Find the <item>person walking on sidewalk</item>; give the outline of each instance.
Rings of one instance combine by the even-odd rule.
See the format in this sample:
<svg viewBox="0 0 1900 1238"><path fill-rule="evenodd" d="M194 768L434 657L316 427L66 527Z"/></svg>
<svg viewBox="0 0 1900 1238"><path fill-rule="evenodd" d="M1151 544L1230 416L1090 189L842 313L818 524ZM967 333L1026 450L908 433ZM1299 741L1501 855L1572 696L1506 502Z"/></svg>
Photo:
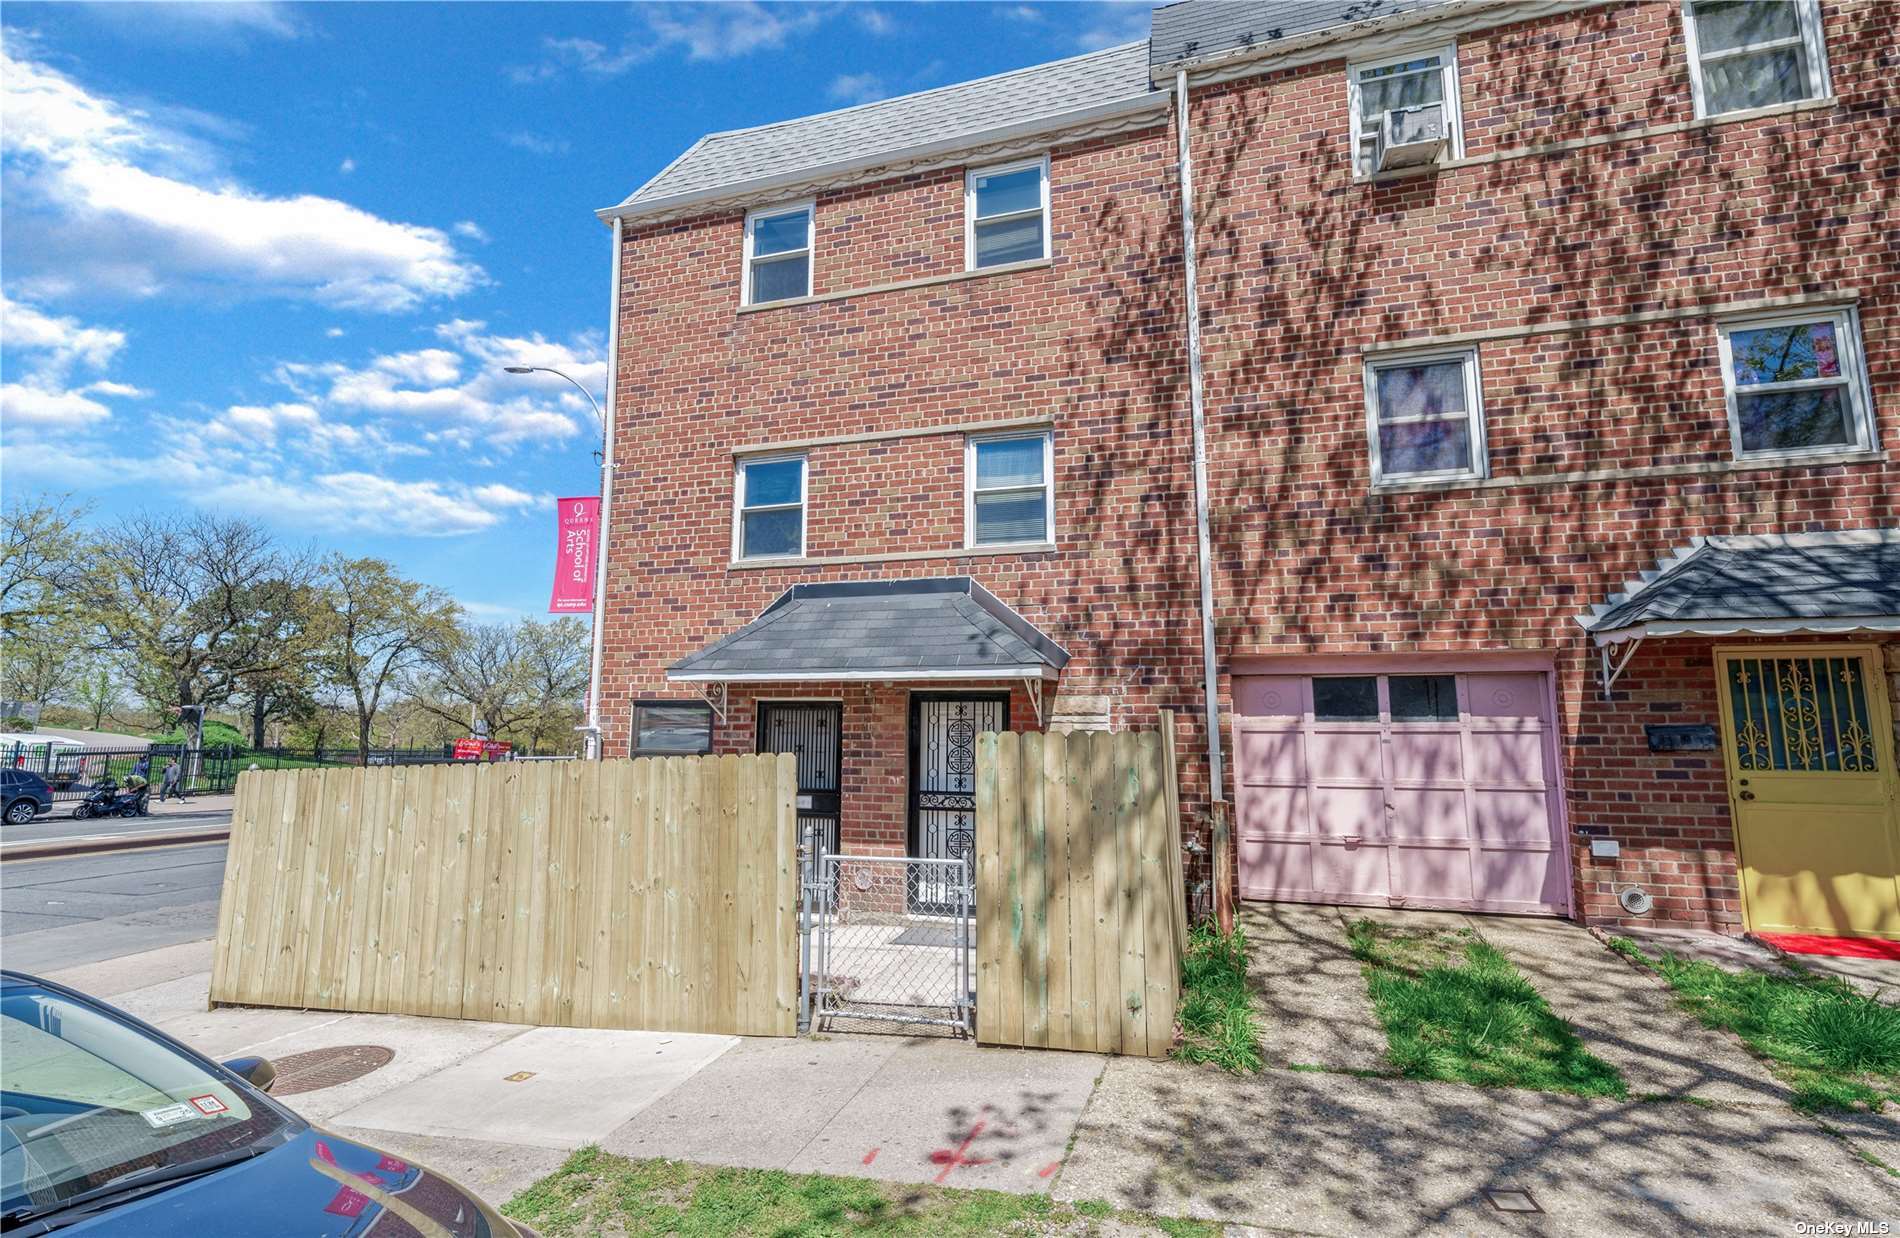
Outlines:
<svg viewBox="0 0 1900 1238"><path fill-rule="evenodd" d="M181 800L186 798L181 787L182 771L176 759L169 759L163 773L160 802L175 794Z"/></svg>

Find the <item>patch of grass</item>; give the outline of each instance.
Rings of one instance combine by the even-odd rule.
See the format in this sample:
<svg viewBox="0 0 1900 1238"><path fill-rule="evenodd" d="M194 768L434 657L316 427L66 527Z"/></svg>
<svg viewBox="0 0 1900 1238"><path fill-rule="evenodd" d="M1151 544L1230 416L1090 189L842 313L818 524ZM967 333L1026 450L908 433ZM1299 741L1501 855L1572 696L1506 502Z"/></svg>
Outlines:
<svg viewBox="0 0 1900 1238"><path fill-rule="evenodd" d="M1667 952L1652 957L1628 937L1611 940L1611 948L1661 973L1687 1008L1705 1025L1737 1035L1792 1087L1795 1107L1810 1111L1878 1111L1888 1104L1900 1104L1900 1010L1860 993L1839 978L1796 971L1770 973L1753 970L1730 971L1705 961L1688 959Z"/></svg>
<svg viewBox="0 0 1900 1238"><path fill-rule="evenodd" d="M1234 1073L1255 1073L1263 1067L1258 1021L1247 983L1247 946L1244 930L1238 927L1224 936L1213 922L1204 922L1192 928L1182 961L1180 1001L1176 1015L1184 1038L1173 1054L1179 1061L1211 1063Z"/></svg>
<svg viewBox="0 0 1900 1238"><path fill-rule="evenodd" d="M1117 1232L1160 1232L1183 1238L1212 1238L1220 1228L1202 1222L1119 1211L1097 1200L1067 1205L1044 1196L891 1183L827 1175L706 1166L667 1160L629 1160L590 1146L577 1150L560 1168L514 1197L502 1210L552 1238L565 1235L632 1234L818 1236L873 1234L948 1236L952 1235L1092 1233L1100 1222L1110 1222Z"/></svg>
<svg viewBox="0 0 1900 1238"><path fill-rule="evenodd" d="M1349 926L1348 943L1363 967L1372 1001L1388 1037L1388 1060L1401 1077L1601 1096L1626 1096L1626 1085L1614 1067L1586 1051L1578 1037L1504 955L1468 930L1406 930L1362 919Z"/></svg>

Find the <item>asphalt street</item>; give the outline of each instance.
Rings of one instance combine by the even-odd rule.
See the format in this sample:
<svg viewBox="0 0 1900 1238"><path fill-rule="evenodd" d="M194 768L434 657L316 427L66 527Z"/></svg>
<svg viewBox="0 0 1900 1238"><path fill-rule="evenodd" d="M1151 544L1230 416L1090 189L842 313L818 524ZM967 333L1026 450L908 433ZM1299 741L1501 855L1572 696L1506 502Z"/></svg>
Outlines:
<svg viewBox="0 0 1900 1238"><path fill-rule="evenodd" d="M169 811L142 817L76 820L71 815L71 804L64 802L56 804L51 812L28 824L0 826L0 846L15 847L61 841L87 840L110 836L193 830L212 830L228 826L231 819L229 800L226 796L219 805L189 806L179 811Z"/></svg>
<svg viewBox="0 0 1900 1238"><path fill-rule="evenodd" d="M0 960L6 967L37 974L213 936L226 850L221 842L40 859L17 859L0 864Z"/></svg>

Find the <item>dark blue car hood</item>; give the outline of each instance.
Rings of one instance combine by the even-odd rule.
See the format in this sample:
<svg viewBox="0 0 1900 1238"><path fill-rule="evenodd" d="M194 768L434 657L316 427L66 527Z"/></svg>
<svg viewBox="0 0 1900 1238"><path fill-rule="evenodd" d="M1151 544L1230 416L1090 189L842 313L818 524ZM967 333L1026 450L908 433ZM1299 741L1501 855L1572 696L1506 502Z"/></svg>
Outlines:
<svg viewBox="0 0 1900 1238"><path fill-rule="evenodd" d="M132 1202L59 1232L77 1234L135 1234L148 1238L266 1235L293 1238L418 1235L428 1238L513 1238L513 1228L472 1194L433 1170L316 1128L306 1128L291 1140L247 1161Z"/></svg>

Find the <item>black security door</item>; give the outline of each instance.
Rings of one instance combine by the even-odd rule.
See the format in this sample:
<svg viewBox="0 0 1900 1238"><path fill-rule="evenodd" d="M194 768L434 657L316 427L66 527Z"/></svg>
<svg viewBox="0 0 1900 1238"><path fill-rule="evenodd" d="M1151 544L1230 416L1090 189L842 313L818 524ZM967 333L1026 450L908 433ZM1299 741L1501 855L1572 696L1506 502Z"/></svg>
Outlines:
<svg viewBox="0 0 1900 1238"><path fill-rule="evenodd" d="M836 853L839 849L839 835L842 738L842 705L838 703L763 702L758 706L757 751L795 754L797 761L798 789L796 801L801 839L815 825L821 830L825 852Z"/></svg>
<svg viewBox="0 0 1900 1238"><path fill-rule="evenodd" d="M909 855L935 859L961 859L974 848L975 814L975 736L983 731L1002 731L1008 728L1008 697L1007 693L958 695L914 694L911 703L911 753Z"/></svg>

